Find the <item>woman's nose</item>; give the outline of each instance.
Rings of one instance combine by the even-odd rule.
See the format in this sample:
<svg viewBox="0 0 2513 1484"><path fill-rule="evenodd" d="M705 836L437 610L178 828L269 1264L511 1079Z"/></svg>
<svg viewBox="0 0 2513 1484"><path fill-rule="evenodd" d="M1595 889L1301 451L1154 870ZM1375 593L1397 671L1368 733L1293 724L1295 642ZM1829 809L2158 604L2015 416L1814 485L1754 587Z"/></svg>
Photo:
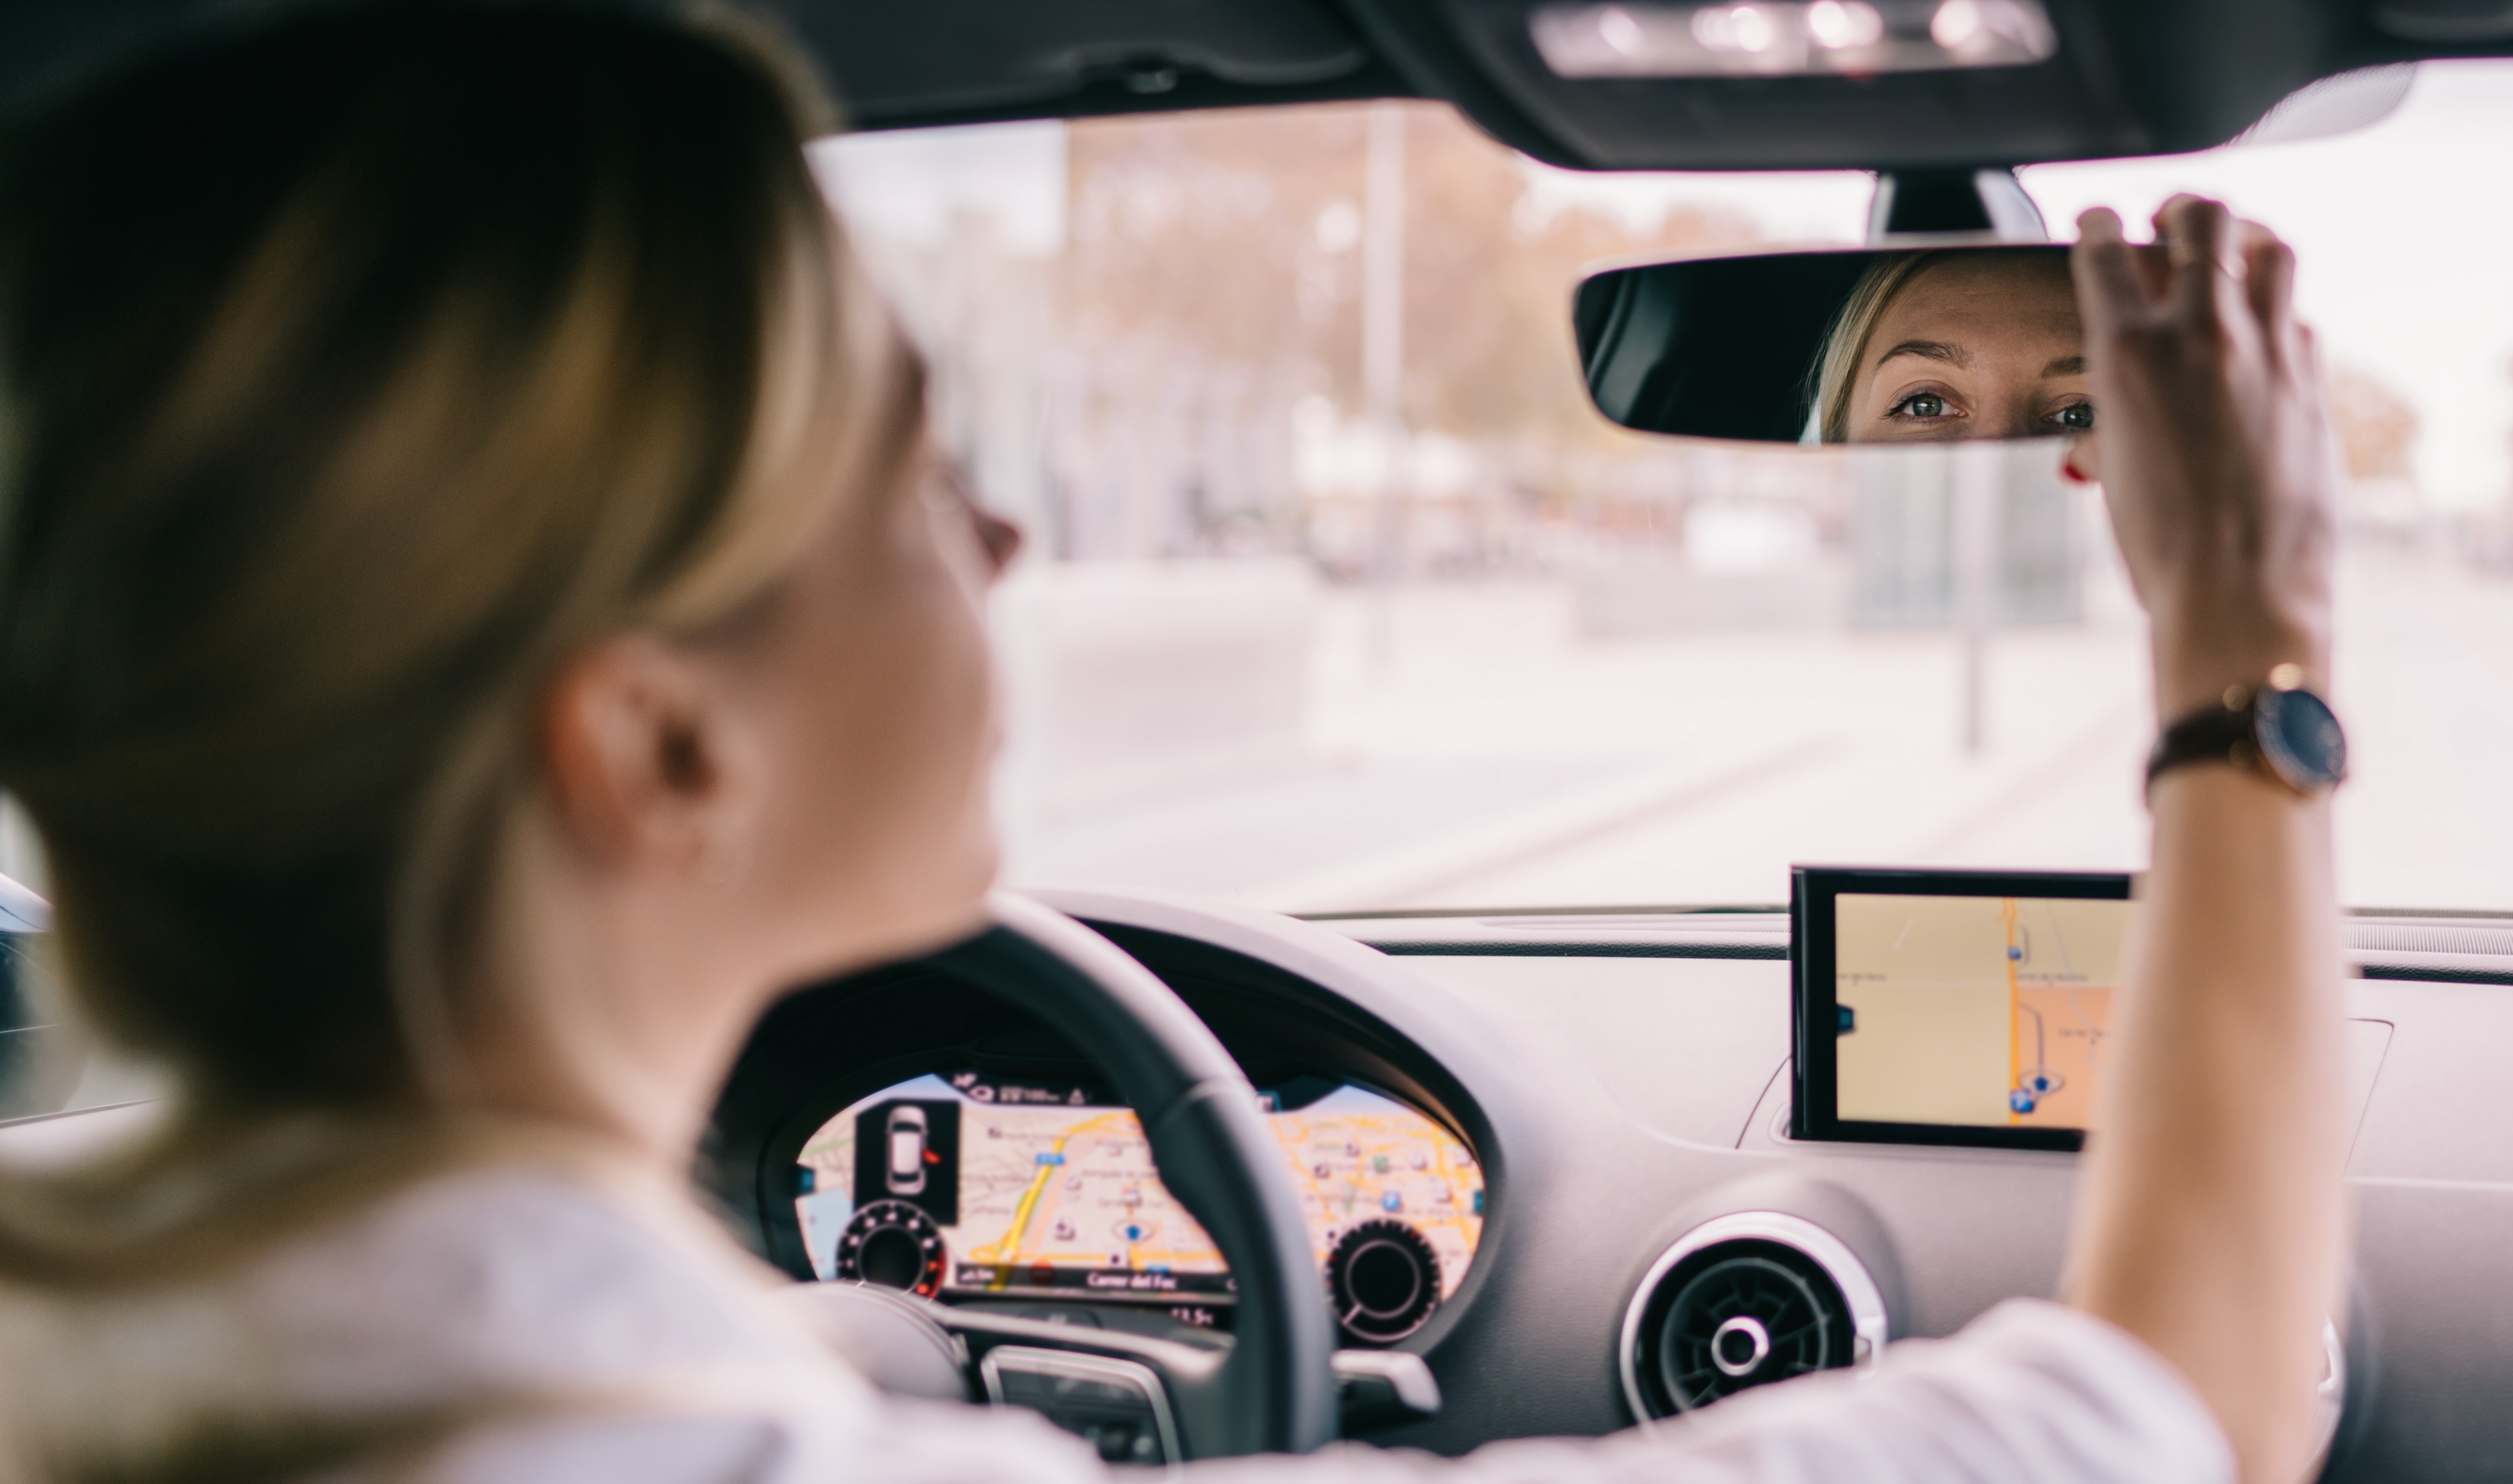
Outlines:
<svg viewBox="0 0 2513 1484"><path fill-rule="evenodd" d="M973 530L987 563L987 576L990 581L1000 578L1019 551L1025 540L1021 527L1013 520L972 502L969 507Z"/></svg>

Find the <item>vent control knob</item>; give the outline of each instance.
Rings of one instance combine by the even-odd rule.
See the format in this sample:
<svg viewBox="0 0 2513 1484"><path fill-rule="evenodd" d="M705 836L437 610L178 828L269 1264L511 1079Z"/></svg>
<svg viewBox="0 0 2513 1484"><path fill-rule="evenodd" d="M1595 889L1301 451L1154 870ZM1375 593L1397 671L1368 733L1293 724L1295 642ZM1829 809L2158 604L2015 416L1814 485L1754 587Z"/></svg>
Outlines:
<svg viewBox="0 0 2513 1484"><path fill-rule="evenodd" d="M1750 1315L1738 1314L1722 1321L1714 1333L1709 1348L1713 1364L1725 1376L1740 1379L1752 1376L1771 1355L1772 1344L1770 1333L1764 1324Z"/></svg>

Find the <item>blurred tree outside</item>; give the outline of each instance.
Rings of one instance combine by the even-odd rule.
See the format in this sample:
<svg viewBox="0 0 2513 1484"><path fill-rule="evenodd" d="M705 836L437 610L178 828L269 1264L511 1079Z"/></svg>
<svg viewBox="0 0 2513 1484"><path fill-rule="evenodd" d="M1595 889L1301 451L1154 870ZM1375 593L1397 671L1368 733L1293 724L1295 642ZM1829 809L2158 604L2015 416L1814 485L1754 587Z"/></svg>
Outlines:
<svg viewBox="0 0 2513 1484"><path fill-rule="evenodd" d="M2414 457L2421 422L2415 411L2399 393L2367 370L2336 363L2325 371L2324 391L2346 478L2341 515L2360 536L2380 536L2399 543L2421 540L2427 514L2417 483Z"/></svg>
<svg viewBox="0 0 2513 1484"><path fill-rule="evenodd" d="M1074 561L1272 555L1300 558L1331 579L1585 571L1684 563L1704 503L1738 509L1776 501L1834 540L1846 529L1832 461L1637 435L1612 426L1589 406L1573 344L1569 301L1583 267L1617 257L1744 248L1766 235L1747 213L1668 193L1597 205L1435 103L1332 105L859 136L820 148L819 159L863 256L934 365L933 425L986 498L1029 523L1040 554ZM1371 139L1374 109L1392 109L1402 137L1402 373L1394 426L1375 417L1362 381Z"/></svg>
<svg viewBox="0 0 2513 1484"><path fill-rule="evenodd" d="M2399 395L2369 372L2342 365L2332 368L2325 377L2325 390L2334 425L2340 442L2347 473L2355 480L2413 479L2413 453L2420 426L2416 412Z"/></svg>
<svg viewBox="0 0 2513 1484"><path fill-rule="evenodd" d="M1335 106L1078 122L1068 131L1069 245L1063 257L1050 459L1070 554L1307 549L1333 570L1351 566L1358 513L1348 508L1338 542L1336 460L1362 418L1361 303L1368 108ZM1580 208L1547 210L1530 189L1529 167L1443 106L1406 105L1403 419L1413 442L1404 490L1414 541L1470 562L1511 542L1491 528L1525 525L1532 506L1607 498L1629 464L1681 468L1666 443L1615 429L1588 406L1571 339L1569 301L1582 264L1621 254L1739 246L1758 240L1755 223L1734 213L1675 208L1644 233Z"/></svg>

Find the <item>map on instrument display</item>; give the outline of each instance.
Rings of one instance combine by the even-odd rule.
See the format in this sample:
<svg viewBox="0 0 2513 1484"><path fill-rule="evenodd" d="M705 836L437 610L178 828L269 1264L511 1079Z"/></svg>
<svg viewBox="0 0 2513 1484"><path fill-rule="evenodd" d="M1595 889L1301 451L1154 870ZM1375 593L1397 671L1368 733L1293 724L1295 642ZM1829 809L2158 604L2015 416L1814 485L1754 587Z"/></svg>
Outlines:
<svg viewBox="0 0 2513 1484"><path fill-rule="evenodd" d="M919 1078L861 1101L826 1121L800 1151L798 1213L815 1270L822 1277L881 1282L937 1297L1001 1294L1178 1304L1227 1304L1232 1289L1224 1261L1206 1232L1161 1183L1138 1118L1096 1088L1017 1085L956 1073ZM1418 1110L1362 1087L1317 1082L1257 1095L1298 1194L1320 1267L1362 1229L1426 1252L1437 1285L1422 1296L1424 1312L1461 1282L1482 1230L1484 1174L1465 1144Z"/></svg>
<svg viewBox="0 0 2513 1484"><path fill-rule="evenodd" d="M1835 897L1836 1105L1840 1120L2082 1131L2090 1126L2132 906L2127 901L1981 896L1853 895Z"/></svg>

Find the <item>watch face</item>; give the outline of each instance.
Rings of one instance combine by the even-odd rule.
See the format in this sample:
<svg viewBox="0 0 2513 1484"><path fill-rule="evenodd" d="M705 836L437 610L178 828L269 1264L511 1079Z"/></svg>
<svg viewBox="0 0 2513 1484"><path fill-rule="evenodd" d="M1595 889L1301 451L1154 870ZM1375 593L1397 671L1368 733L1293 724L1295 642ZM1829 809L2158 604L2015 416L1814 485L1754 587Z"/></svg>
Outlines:
<svg viewBox="0 0 2513 1484"><path fill-rule="evenodd" d="M2343 732L2329 705L2307 689L2260 691L2255 705L2255 737L2263 759L2288 784L2305 792L2330 787L2345 779L2346 745Z"/></svg>

